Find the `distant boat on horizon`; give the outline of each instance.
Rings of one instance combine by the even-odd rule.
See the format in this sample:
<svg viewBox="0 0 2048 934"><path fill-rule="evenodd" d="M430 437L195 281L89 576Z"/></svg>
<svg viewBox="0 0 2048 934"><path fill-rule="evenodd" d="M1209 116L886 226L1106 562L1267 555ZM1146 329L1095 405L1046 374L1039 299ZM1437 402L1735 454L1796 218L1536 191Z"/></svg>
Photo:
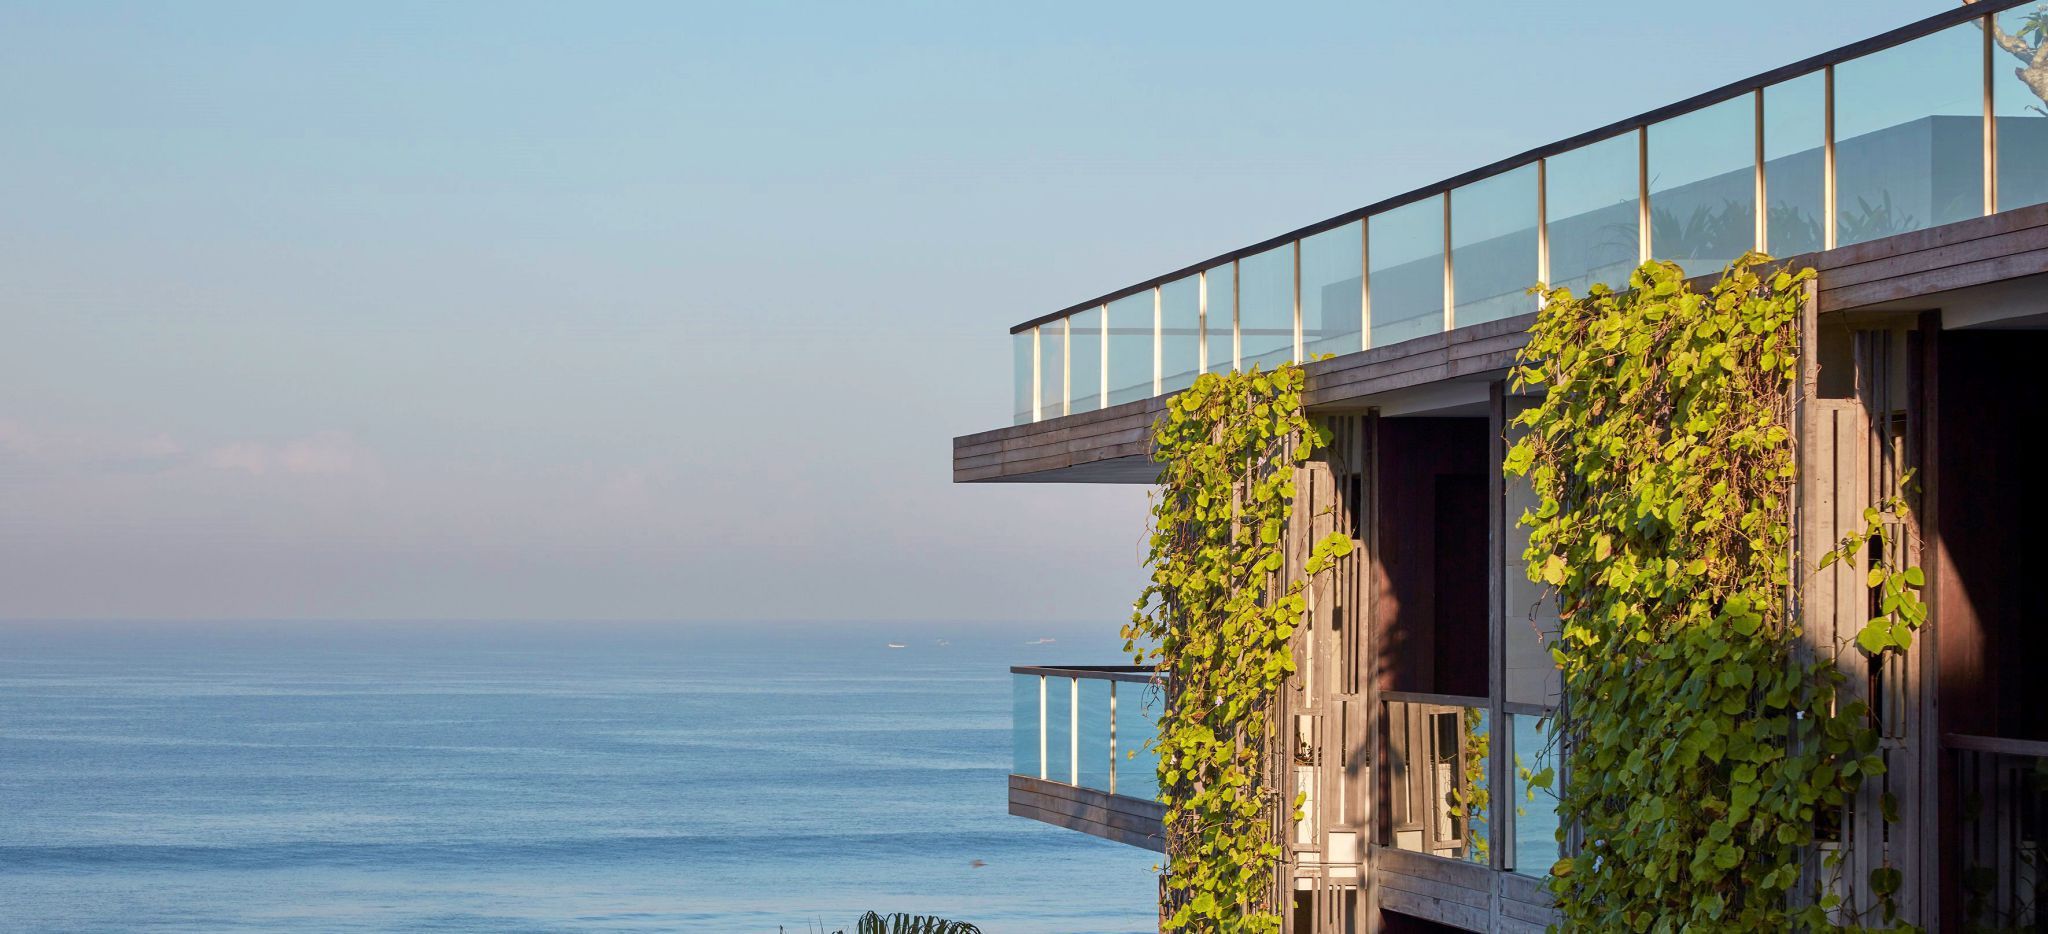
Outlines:
<svg viewBox="0 0 2048 934"><path fill-rule="evenodd" d="M1024 643L1027 645L1039 645L1054 644L1056 639L1049 637L1043 637L1039 639L1031 642Z"/></svg>
<svg viewBox="0 0 2048 934"><path fill-rule="evenodd" d="M901 643L891 642L886 644L886 647L890 649L903 649L907 648L907 644Z"/></svg>

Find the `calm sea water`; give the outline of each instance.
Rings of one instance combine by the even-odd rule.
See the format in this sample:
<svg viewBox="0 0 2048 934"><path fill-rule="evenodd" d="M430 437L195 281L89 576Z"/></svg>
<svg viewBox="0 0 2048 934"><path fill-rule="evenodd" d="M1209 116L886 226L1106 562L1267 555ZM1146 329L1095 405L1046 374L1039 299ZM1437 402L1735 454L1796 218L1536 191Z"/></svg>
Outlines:
<svg viewBox="0 0 2048 934"><path fill-rule="evenodd" d="M0 929L43 931L476 931L655 930L765 932L847 927L864 910L933 912L977 922L991 932L1151 931L1155 855L1006 815L1004 778L1011 759L1008 664L1118 662L1113 625L1063 629L1042 626L273 623L0 624Z"/></svg>

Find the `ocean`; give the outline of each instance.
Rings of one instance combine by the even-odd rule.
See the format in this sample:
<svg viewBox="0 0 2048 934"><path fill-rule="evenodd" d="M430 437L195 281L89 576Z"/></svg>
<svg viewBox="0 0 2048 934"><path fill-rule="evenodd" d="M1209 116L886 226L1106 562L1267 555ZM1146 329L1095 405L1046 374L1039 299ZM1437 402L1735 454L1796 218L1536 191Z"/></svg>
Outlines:
<svg viewBox="0 0 2048 934"><path fill-rule="evenodd" d="M0 624L0 931L615 931L802 932L847 930L866 909L937 914L975 922L991 933L1152 931L1156 855L1006 814L1005 781L1011 759L1009 664L1120 663L1115 626L845 624L129 622Z"/></svg>

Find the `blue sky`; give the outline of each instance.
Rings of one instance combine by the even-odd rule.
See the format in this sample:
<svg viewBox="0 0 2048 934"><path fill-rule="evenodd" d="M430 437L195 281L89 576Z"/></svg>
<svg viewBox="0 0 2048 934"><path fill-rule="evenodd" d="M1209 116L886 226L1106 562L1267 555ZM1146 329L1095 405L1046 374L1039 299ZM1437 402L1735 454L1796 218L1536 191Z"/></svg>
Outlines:
<svg viewBox="0 0 2048 934"><path fill-rule="evenodd" d="M1145 499L1139 487L950 486L950 437L1008 421L1009 324L1148 276L1945 9L1935 2L1593 2L1565 4L629 3L546 4L0 3L0 618L130 617L1119 619L1138 586Z"/></svg>

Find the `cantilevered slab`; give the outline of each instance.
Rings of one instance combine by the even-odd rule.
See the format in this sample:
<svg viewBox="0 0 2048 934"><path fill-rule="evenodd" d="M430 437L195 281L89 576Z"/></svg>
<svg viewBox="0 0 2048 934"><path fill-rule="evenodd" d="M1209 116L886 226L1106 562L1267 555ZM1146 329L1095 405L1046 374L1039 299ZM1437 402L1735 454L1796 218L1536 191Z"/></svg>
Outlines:
<svg viewBox="0 0 2048 934"><path fill-rule="evenodd" d="M2048 272L2048 205L2037 205L1791 259L1818 269L1818 304L1822 315L1868 308L1940 307L1941 295ZM955 482L1050 482L1153 483L1159 470L1150 459L1149 425L1165 409L1163 396L1096 411L955 438L953 462ZM1501 378L1526 340L1534 314L1524 314L1308 364L1307 406L1314 413L1348 412L1379 405L1418 388Z"/></svg>
<svg viewBox="0 0 2048 934"><path fill-rule="evenodd" d="M1163 820L1166 806L1158 802L1118 795L1015 774L1009 776L1009 813L1157 852L1164 852Z"/></svg>

